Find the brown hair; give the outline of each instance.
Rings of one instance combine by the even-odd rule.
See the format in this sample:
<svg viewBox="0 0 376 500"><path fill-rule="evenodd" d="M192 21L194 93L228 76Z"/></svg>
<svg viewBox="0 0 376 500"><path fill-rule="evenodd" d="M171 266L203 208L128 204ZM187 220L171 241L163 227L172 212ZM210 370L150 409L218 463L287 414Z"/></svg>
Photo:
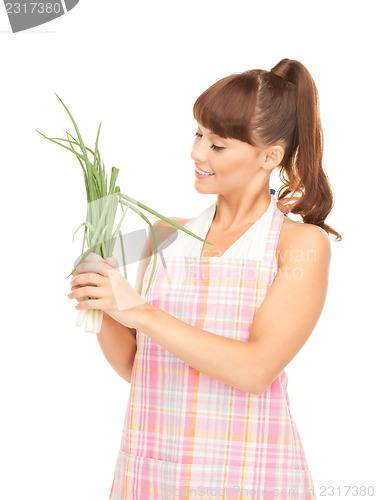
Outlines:
<svg viewBox="0 0 376 500"><path fill-rule="evenodd" d="M219 80L200 95L194 103L193 114L197 122L223 138L233 138L261 148L279 143L284 149L285 153L280 165L279 176L283 183L277 194L278 200L286 200L289 193L301 195L291 209L292 213L300 214L304 222L320 226L327 232L336 235L335 241L342 241L342 236L324 221L333 208L333 194L327 177L322 167L323 151L323 134L319 111L319 99L317 89L312 77L303 64L295 60L283 59L269 71L257 69L232 74Z"/></svg>

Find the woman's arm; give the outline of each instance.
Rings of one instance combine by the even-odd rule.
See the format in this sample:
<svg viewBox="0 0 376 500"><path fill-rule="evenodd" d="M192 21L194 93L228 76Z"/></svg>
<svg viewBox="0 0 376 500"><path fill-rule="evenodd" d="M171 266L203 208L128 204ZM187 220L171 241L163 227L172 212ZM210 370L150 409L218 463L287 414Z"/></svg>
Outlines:
<svg viewBox="0 0 376 500"><path fill-rule="evenodd" d="M136 334L137 330L134 328L130 328L120 323L104 312L103 313L103 320L101 330L97 336L100 347L106 359L119 376L129 382L131 381L131 377L135 355L137 348ZM135 289L141 294L144 275L151 258L152 252L152 238L149 234L147 242L142 250L137 272ZM157 245L159 246L170 233L156 230ZM165 221L158 219L152 227L168 225ZM188 221L184 219L171 218L172 221L184 225Z"/></svg>
<svg viewBox="0 0 376 500"><path fill-rule="evenodd" d="M274 281L258 310L252 323L250 335L248 340L257 355L257 361L262 368L262 384L265 391L269 386L304 346L314 329L321 315L325 302L328 288L331 253L331 246L328 234L318 226L306 223L300 223L290 227L283 245L280 250L279 269Z"/></svg>
<svg viewBox="0 0 376 500"><path fill-rule="evenodd" d="M136 316L139 329L168 351L202 373L252 394L262 394L300 350L308 339L320 316L326 299L331 253L330 243L327 233L317 226L309 224L296 224L290 231L290 238L285 238L287 243L280 249L279 270L266 296L254 317L247 342L226 338L190 325L147 303L140 306Z"/></svg>
<svg viewBox="0 0 376 500"><path fill-rule="evenodd" d="M137 350L136 329L127 327L114 319L103 311L103 318L101 330L97 336L100 347L106 359L119 376L129 382L131 381L131 377L135 355ZM151 243L149 238L147 245L145 244L141 254L138 266L135 287L139 294L141 295L143 278L150 259L151 251Z"/></svg>
<svg viewBox="0 0 376 500"><path fill-rule="evenodd" d="M131 329L114 320L103 311L103 319L101 329L97 336L100 347L106 359L119 376L130 383L134 359L137 350L136 333L136 329Z"/></svg>

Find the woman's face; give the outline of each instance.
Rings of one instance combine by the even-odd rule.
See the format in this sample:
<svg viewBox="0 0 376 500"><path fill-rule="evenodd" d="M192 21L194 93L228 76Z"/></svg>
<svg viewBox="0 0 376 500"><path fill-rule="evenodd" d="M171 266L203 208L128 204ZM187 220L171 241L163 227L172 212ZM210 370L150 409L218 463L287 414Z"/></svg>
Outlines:
<svg viewBox="0 0 376 500"><path fill-rule="evenodd" d="M191 154L191 157L199 169L205 172L215 173L200 179L195 174L195 189L201 193L227 193L244 191L257 177L257 181L268 178L270 172L264 169L260 168L263 160L261 155L262 150L246 143L235 139L224 139L215 135L209 130L198 124Z"/></svg>

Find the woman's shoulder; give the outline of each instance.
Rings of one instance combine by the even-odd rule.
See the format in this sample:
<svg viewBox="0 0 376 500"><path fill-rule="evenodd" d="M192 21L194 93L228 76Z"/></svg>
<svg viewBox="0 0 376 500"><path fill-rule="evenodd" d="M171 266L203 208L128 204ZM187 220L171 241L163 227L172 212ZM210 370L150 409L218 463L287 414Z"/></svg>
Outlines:
<svg viewBox="0 0 376 500"><path fill-rule="evenodd" d="M290 258L304 258L304 252L318 252L322 255L330 260L330 256L331 250L329 237L326 231L319 226L313 224L300 222L291 220L285 215L278 242L276 253L279 268L288 257L288 254L293 252L294 256L290 254ZM303 255L297 256L303 253Z"/></svg>
<svg viewBox="0 0 376 500"><path fill-rule="evenodd" d="M193 218L191 219L182 218L174 217L168 217L168 219L169 219L177 224L181 225L182 226L186 225L189 222L193 220ZM155 225L172 225L166 221L162 219L158 219L154 224Z"/></svg>
<svg viewBox="0 0 376 500"><path fill-rule="evenodd" d="M171 231L164 231L162 230L157 232L156 236L157 242L157 246L159 246L171 235ZM168 219L177 224L181 226L185 226L189 222L194 219L189 219L174 217L165 217ZM174 228L171 224L163 219L158 219L153 223L153 227L158 227L164 226ZM152 253L152 239L150 234L148 237L149 248L149 252Z"/></svg>

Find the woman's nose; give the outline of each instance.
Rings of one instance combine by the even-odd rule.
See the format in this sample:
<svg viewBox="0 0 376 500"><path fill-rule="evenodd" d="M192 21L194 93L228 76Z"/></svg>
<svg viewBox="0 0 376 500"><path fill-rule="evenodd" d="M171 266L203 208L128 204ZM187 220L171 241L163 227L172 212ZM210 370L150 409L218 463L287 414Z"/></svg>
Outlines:
<svg viewBox="0 0 376 500"><path fill-rule="evenodd" d="M205 157L202 146L200 149L200 147L197 143L195 144L194 144L191 151L191 155L190 155L192 160L199 163L203 162L205 158L204 159L204 155Z"/></svg>

